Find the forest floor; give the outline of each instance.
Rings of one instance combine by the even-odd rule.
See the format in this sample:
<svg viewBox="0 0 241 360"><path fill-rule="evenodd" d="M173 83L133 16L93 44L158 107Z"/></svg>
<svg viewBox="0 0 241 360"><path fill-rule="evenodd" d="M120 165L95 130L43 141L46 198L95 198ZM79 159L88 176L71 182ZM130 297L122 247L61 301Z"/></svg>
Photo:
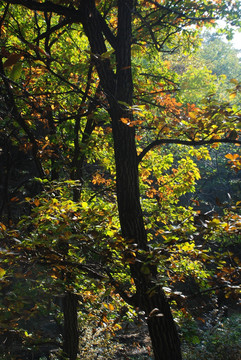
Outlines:
<svg viewBox="0 0 241 360"><path fill-rule="evenodd" d="M149 336L148 330L147 326L144 321L138 319L138 323L128 323L116 337L119 344L121 344L122 348L115 356L115 360L149 360L154 359L152 355L151 340Z"/></svg>

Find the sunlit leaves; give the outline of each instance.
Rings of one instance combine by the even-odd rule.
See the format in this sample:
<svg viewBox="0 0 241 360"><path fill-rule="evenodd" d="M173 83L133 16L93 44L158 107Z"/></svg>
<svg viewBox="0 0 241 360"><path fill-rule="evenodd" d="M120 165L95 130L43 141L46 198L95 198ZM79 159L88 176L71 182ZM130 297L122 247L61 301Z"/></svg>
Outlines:
<svg viewBox="0 0 241 360"><path fill-rule="evenodd" d="M106 62L113 73L114 89L118 89L120 78L116 61L115 35L118 24L116 5L111 2L96 1L100 13L105 17L105 24L113 33L112 42L105 31L105 50L93 54L79 18L76 24L74 18L11 6L4 23L2 56L4 72L3 83L8 91L6 97L15 99L9 109L18 109L19 115L7 114L11 120L8 130L10 140L42 168L37 190L29 196L27 191L32 175L24 173L23 183L11 187L6 205L21 201L25 214L19 222L13 223L8 214L0 224L3 250L0 254L4 262L0 270L1 282L10 281L11 277L19 279L8 299L15 318L26 309L22 299L15 307L13 296L19 296L23 290L35 301L34 312L45 301L55 308L57 315L61 312L49 298L54 294L58 296L67 292L78 294L81 324L93 328L92 335L106 328L111 334L120 329L122 317L134 315L116 293L131 295L137 290L129 268L138 265L141 275L147 279L152 273L151 267L158 267L159 277L155 280L165 287L168 296L172 296L172 285L192 277L204 289L214 270L207 271L205 264L214 260L207 250L196 246L200 241L207 242L224 233L238 235L240 230L239 203L222 218L216 213L204 221L195 221L202 210L195 210L190 204L200 207L200 201L190 199L200 178L199 161L211 161L209 150L203 147L182 149L180 142L195 146L197 141L238 140L240 135L240 110L236 102L220 101L214 94L218 85L217 79L206 65L199 64L192 56L169 56L179 45L184 53L198 46L197 31L191 24L203 25L203 17L215 15L220 9L218 3L195 1L176 2L171 0L164 2L142 1L137 3L133 13L132 54L132 64L120 70L131 70L133 74L133 102L119 101L117 90L110 94L106 91L105 82L98 74L99 66ZM113 113L118 115L118 127L135 135L138 155L153 141L163 140L161 146L150 149L139 163L140 197L148 238L147 251L139 250L136 239L121 236L115 185L115 161L119 148L114 150L112 135ZM219 259L219 280L233 275L226 263ZM239 154L225 155L232 167L239 169ZM235 96L241 88L236 80L231 80L229 95ZM67 1L54 1L55 4L67 5ZM47 294L43 302L39 301L42 294ZM138 180L135 193L139 196ZM24 338L31 338L27 331ZM150 289L150 297L156 289ZM224 76L219 85L225 83ZM164 141L170 139L171 146ZM78 5L74 0L73 9ZM13 170L7 169L7 175Z"/></svg>
<svg viewBox="0 0 241 360"><path fill-rule="evenodd" d="M170 154L166 156L162 156L160 152L156 151L156 155L158 156L158 160L162 159L160 166L155 166L155 161L157 161L155 155L146 160L146 163L149 164L148 168L143 170L141 177L144 183L149 184L148 189L146 194L150 198L156 197L162 206L166 203L170 205L176 202L179 197L187 192L193 191L195 183L200 177L198 169L196 165L190 157L182 158L175 167L171 168L173 162L173 158ZM150 173L149 167L153 170Z"/></svg>
<svg viewBox="0 0 241 360"><path fill-rule="evenodd" d="M229 159L228 163L231 167L233 169L237 172L241 169L241 159L240 155L236 153L237 154L230 154L230 153L224 156L228 159Z"/></svg>

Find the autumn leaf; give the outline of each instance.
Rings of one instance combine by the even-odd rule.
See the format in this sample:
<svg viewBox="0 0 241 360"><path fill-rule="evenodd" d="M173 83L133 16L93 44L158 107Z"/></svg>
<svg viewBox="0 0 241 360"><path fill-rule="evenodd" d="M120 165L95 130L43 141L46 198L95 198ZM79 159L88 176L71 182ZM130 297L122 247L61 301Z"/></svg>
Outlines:
<svg viewBox="0 0 241 360"><path fill-rule="evenodd" d="M1 230L5 231L6 230L6 226L2 223L0 223L0 226Z"/></svg>
<svg viewBox="0 0 241 360"><path fill-rule="evenodd" d="M233 161L237 159L238 157L239 159L239 155L238 154L234 154L228 153L230 154L226 154L225 156L228 160L229 159Z"/></svg>
<svg viewBox="0 0 241 360"><path fill-rule="evenodd" d="M34 203L37 208L40 204L40 203L39 199L34 199L33 203Z"/></svg>
<svg viewBox="0 0 241 360"><path fill-rule="evenodd" d="M115 308L112 304L109 304L109 308L112 312Z"/></svg>
<svg viewBox="0 0 241 360"><path fill-rule="evenodd" d="M0 278L1 278L5 275L6 271L5 269L4 271L4 269L0 267Z"/></svg>

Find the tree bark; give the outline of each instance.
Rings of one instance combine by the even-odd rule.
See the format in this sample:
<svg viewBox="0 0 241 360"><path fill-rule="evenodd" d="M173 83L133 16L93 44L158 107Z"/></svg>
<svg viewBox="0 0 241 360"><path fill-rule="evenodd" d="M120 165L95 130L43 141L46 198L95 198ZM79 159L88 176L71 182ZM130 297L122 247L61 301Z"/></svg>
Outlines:
<svg viewBox="0 0 241 360"><path fill-rule="evenodd" d="M132 114L127 111L123 114L120 113L112 114L113 134L115 151L116 171L117 193L119 215L123 236L134 241L138 245L138 249L143 250L148 254L148 249L147 238L140 201L138 167L138 163L135 140L135 131L133 127L124 124L120 121L121 117L128 117L132 122ZM140 309L144 310L147 318L148 328L152 342L154 355L156 360L181 360L180 343L176 327L171 312L170 307L164 293L159 285L157 285L157 271L156 266L149 266L147 274L142 272L142 265L145 260L145 256L139 256L139 260L137 255L137 261L131 265L131 272L135 281L137 297L137 304ZM117 69L117 96L118 100L132 105L132 95L133 89L131 69L131 20L133 5L133 0L118 0L118 43L116 55Z"/></svg>
<svg viewBox="0 0 241 360"><path fill-rule="evenodd" d="M120 119L127 118L130 125L133 118L131 109L133 93L133 87L131 67L131 45L133 0L118 0L118 28L115 53L116 57L116 75L112 70L108 59L98 59L98 56L107 51L100 23L93 0L89 0L85 5L82 21L85 32L89 40L92 52L95 56L96 67L100 78L100 82L109 102L109 112L112 124L116 169L116 181L119 216L123 237L138 245L137 257L137 261L130 265L131 273L136 285L136 305L146 313L149 332L152 342L154 355L156 360L181 360L180 342L175 324L165 294L157 283L157 266L148 266L147 274L142 272L142 266L148 254L147 238L140 201L138 166L138 160L135 141L135 126L128 126ZM141 250L141 256L138 251Z"/></svg>

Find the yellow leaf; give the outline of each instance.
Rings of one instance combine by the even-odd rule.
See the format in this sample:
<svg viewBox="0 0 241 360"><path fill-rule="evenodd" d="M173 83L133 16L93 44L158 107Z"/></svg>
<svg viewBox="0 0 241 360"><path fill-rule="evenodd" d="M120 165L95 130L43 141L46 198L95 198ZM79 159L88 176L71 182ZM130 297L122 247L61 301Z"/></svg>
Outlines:
<svg viewBox="0 0 241 360"><path fill-rule="evenodd" d="M233 78L229 81L232 83L236 85L240 84L239 83L239 81L237 79Z"/></svg>
<svg viewBox="0 0 241 360"><path fill-rule="evenodd" d="M112 304L109 304L109 308L112 312L115 308Z"/></svg>
<svg viewBox="0 0 241 360"><path fill-rule="evenodd" d="M0 267L0 278L1 278L5 275L6 271L5 269L4 271L4 269Z"/></svg>
<svg viewBox="0 0 241 360"><path fill-rule="evenodd" d="M114 330L118 330L122 329L121 325L120 324L116 324L113 326Z"/></svg>
<svg viewBox="0 0 241 360"><path fill-rule="evenodd" d="M88 207L88 203L86 202L82 202L81 204L84 209L87 209Z"/></svg>
<svg viewBox="0 0 241 360"><path fill-rule="evenodd" d="M218 218L214 218L208 223L208 227L218 227L216 226L220 225L220 220Z"/></svg>
<svg viewBox="0 0 241 360"><path fill-rule="evenodd" d="M231 93L229 96L230 99L234 99L235 98L237 94L235 93Z"/></svg>
<svg viewBox="0 0 241 360"><path fill-rule="evenodd" d="M196 119L197 115L197 114L193 112L189 112L189 114L188 114L191 119Z"/></svg>

